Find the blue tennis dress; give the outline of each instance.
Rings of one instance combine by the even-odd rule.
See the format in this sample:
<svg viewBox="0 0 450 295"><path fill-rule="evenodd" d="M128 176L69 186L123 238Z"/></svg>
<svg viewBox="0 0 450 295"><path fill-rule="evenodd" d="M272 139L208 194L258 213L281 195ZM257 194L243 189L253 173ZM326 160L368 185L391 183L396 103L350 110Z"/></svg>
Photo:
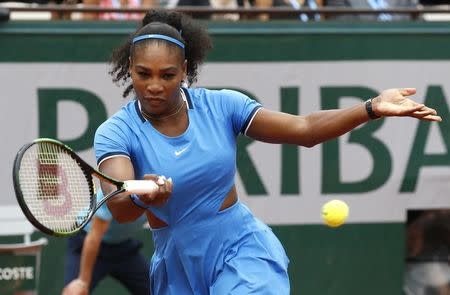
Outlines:
<svg viewBox="0 0 450 295"><path fill-rule="evenodd" d="M236 169L236 141L239 134L244 133L261 105L244 94L229 90L209 90L201 88L182 88L182 94L188 106L189 126L184 133L176 137L169 137L159 132L141 115L139 101L132 100L97 129L94 145L98 164L110 157L122 156L130 158L134 167L136 179L141 179L144 174L158 174L173 178L173 192L166 205L149 208L155 215L167 223L167 227L152 230L155 249L151 262L150 275L152 294L164 295L215 294L273 294L280 295L289 294L288 259L282 246L269 227L254 217L248 208L240 201L219 213L219 208L234 184Z"/></svg>

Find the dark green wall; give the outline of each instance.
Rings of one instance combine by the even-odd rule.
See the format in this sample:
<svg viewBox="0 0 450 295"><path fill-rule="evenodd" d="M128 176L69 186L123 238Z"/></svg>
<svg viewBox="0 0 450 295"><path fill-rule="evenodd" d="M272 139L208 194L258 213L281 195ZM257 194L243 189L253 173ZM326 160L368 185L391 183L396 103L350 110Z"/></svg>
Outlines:
<svg viewBox="0 0 450 295"><path fill-rule="evenodd" d="M209 61L231 62L236 61L274 61L333 60L402 60L415 59L423 60L450 59L450 22L442 23L327 23L276 22L264 23L249 23L243 22L238 24L228 23L205 23L212 35L215 48L209 57ZM126 34L131 33L136 26L136 23L120 22L74 22L10 22L0 24L0 62L103 62L108 60L112 49L126 39Z"/></svg>
<svg viewBox="0 0 450 295"><path fill-rule="evenodd" d="M332 229L321 225L287 226L279 226L273 227L274 231L284 245L290 260L290 274L292 290L291 294L310 295L400 295L403 271L404 243L404 224L362 224L360 225L345 225L337 229ZM65 239L48 237L49 243L43 250L41 270L40 295L58 295L62 287L65 244ZM111 278L100 284L98 288L92 295L116 295L127 294L126 290ZM142 230L139 235L144 243L144 253L150 257L152 252L151 237L148 231ZM21 242L19 237L0 239L0 243L13 242ZM43 235L35 233L31 239L37 239Z"/></svg>

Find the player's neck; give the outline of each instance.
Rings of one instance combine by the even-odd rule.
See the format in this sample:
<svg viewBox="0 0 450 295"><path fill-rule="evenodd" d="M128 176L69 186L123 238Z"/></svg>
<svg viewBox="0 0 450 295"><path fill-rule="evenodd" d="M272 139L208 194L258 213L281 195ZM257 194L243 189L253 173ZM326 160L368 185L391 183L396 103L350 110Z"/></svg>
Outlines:
<svg viewBox="0 0 450 295"><path fill-rule="evenodd" d="M159 115L151 114L147 112L143 109L141 105L139 105L142 116L148 121L155 122L159 122L164 121L168 119L172 119L177 117L178 114L182 114L182 112L181 111L185 109L185 105L187 104L186 99L184 93L182 89L180 89L180 92L179 101L178 105L171 110L168 114L163 114Z"/></svg>
<svg viewBox="0 0 450 295"><path fill-rule="evenodd" d="M143 109L141 107L141 113L143 117L149 121L160 121L168 119L174 117L180 113L182 109L184 109L185 104L183 100L181 98L180 101L177 107L176 107L169 113L168 114L154 115L148 113Z"/></svg>

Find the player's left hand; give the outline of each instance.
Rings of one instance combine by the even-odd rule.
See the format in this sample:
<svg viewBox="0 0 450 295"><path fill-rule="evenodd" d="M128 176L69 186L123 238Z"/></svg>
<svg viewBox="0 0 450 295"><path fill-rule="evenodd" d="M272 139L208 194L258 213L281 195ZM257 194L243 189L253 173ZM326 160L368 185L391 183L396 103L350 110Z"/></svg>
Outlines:
<svg viewBox="0 0 450 295"><path fill-rule="evenodd" d="M372 101L372 108L375 114L382 117L389 116L408 116L423 120L441 122L442 118L438 116L436 110L414 101L407 97L416 93L416 89L412 88L403 88L399 89L388 89L383 91L376 97Z"/></svg>

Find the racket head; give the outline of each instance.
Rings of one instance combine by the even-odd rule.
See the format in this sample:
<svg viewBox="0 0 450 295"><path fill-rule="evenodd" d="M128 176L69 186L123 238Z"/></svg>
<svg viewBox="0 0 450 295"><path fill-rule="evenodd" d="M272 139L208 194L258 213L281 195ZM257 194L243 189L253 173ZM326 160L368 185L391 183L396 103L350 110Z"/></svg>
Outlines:
<svg viewBox="0 0 450 295"><path fill-rule="evenodd" d="M86 163L71 149L59 141L45 138L39 138L30 143L23 146L18 152L15 158L13 168L13 181L16 197L20 207L27 219L39 230L49 235L60 237L70 236L77 233L88 223L95 211L96 205L95 189L92 177L92 168Z"/></svg>

